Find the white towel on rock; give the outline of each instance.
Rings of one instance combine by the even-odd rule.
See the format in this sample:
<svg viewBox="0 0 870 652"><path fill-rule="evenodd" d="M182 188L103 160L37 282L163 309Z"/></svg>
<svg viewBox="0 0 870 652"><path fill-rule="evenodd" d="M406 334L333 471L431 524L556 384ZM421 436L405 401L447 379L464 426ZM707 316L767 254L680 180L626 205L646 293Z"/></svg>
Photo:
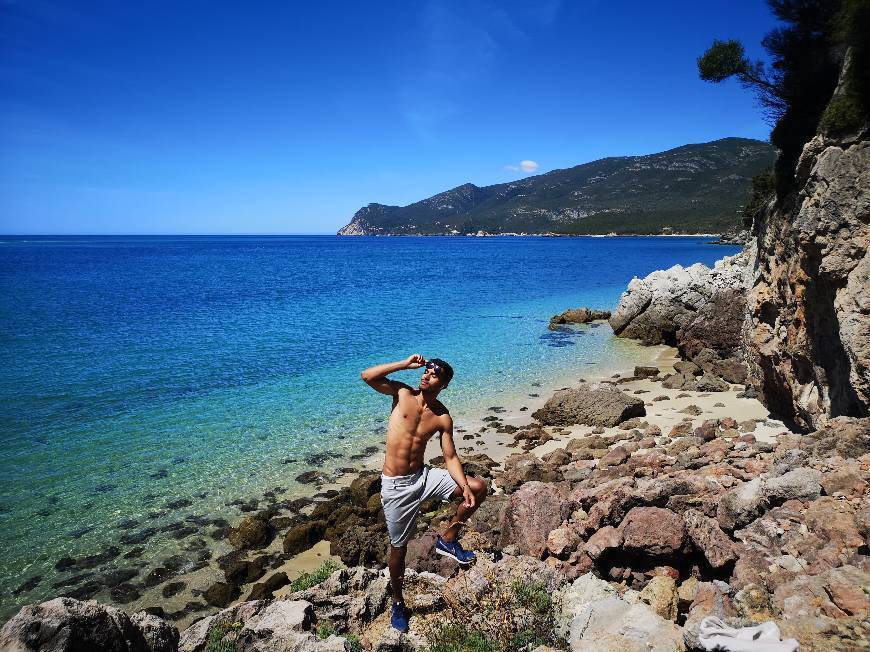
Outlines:
<svg viewBox="0 0 870 652"><path fill-rule="evenodd" d="M737 628L728 627L720 618L711 616L703 619L699 626L699 641L704 650L710 652L714 651L729 652L796 652L800 649L798 642L794 639L780 640L780 630L771 620L756 626Z"/></svg>

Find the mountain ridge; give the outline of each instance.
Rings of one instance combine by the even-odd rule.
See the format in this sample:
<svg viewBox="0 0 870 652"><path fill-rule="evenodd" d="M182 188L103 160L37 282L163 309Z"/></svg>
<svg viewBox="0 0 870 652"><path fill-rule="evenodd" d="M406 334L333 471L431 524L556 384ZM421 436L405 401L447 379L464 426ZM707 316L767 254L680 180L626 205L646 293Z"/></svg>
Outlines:
<svg viewBox="0 0 870 652"><path fill-rule="evenodd" d="M392 206L374 202L358 210L348 224L338 231L338 235L438 235L523 233L532 235L553 234L576 235L609 233L636 234L700 232L720 232L740 225L739 210L748 197L751 178L771 165L776 155L772 145L757 140L729 137L706 143L690 144L649 155L607 157L568 168L554 170L515 181L480 187L469 182L406 206Z"/></svg>

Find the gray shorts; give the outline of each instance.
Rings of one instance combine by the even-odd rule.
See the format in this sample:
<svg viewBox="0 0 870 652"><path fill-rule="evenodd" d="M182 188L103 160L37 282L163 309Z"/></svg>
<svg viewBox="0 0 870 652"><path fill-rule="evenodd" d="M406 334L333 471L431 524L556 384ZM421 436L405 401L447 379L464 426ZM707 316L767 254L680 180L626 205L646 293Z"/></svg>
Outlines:
<svg viewBox="0 0 870 652"><path fill-rule="evenodd" d="M437 497L447 501L458 486L446 470L437 468L432 468L426 465L413 474L402 476L381 476L382 483L381 498L391 545L401 547L407 544L413 534L421 503L431 497Z"/></svg>

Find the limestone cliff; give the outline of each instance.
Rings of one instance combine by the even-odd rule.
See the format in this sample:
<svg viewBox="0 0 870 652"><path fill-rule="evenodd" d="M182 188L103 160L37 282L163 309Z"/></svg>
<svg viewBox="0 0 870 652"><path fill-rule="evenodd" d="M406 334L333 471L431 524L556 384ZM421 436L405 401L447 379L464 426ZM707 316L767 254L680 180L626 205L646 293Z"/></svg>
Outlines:
<svg viewBox="0 0 870 652"><path fill-rule="evenodd" d="M718 262L714 271L700 265L657 272L631 283L610 320L617 335L641 339L648 343L665 342L675 344L684 356L709 372L716 355L729 360L728 368L747 365L749 383L771 411L805 429L820 428L836 416L868 417L870 413L870 213L870 121L866 117L836 132L821 119L819 133L805 144L796 166L791 191L774 199L755 217L752 236L741 255ZM848 52L843 59L840 81L829 107L849 92L851 56Z"/></svg>
<svg viewBox="0 0 870 652"><path fill-rule="evenodd" d="M746 355L754 381L767 407L805 427L819 427L832 417L846 415L867 417L870 410L870 260L867 253L870 234L870 147L866 130L849 137L836 139L819 135L805 145L796 173L796 191L768 208L755 225L757 249L753 280L747 296L748 320Z"/></svg>

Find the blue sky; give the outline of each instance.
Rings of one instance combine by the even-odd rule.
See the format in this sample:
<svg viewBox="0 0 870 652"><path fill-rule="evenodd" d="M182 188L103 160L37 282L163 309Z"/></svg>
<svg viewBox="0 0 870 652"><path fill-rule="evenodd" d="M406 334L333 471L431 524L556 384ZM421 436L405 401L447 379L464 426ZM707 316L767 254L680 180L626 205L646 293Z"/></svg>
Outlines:
<svg viewBox="0 0 870 652"><path fill-rule="evenodd" d="M490 2L433 0L393 2L168 2L0 0L0 232L41 234L200 233L333 233L367 202L404 205L469 181L483 186L613 155L652 153L688 143L733 136L767 139L769 131L751 94L732 82L714 86L698 80L695 61L714 38L740 38L752 57L763 58L760 40L775 24L763 1L560 1Z"/></svg>

